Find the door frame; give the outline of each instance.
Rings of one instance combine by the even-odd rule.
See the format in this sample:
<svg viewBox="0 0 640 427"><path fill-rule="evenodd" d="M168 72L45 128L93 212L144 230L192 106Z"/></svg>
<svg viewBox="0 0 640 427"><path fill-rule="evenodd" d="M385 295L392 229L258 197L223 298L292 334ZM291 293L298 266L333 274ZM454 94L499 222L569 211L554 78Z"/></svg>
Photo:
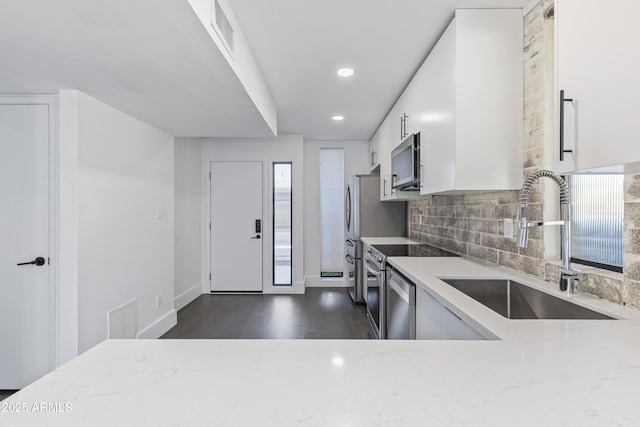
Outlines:
<svg viewBox="0 0 640 427"><path fill-rule="evenodd" d="M59 291L58 270L59 217L58 212L58 197L59 191L58 168L58 99L56 95L9 95L1 94L0 99L0 105L45 105L48 109L49 130L48 134L49 200L48 208L49 212L49 287L51 291L49 299L49 332L51 340L49 351L49 366L51 371L58 366L59 329L58 324Z"/></svg>
<svg viewBox="0 0 640 427"><path fill-rule="evenodd" d="M263 294L301 294L305 293L304 268L304 222L303 218L304 204L303 191L304 175L302 166L304 161L303 137L294 135L288 135L275 138L201 138L201 144L201 219L201 269L202 293L209 294L210 245L208 231L210 199L210 185L208 179L209 165L210 161L263 161L265 174L263 200L265 200L263 214L266 221L264 231L266 235L268 248L264 252ZM271 204L271 192L272 182L271 169L274 162L292 162L293 166L293 240L293 286L272 286L272 256L269 249L273 243L272 238L273 231Z"/></svg>
<svg viewBox="0 0 640 427"><path fill-rule="evenodd" d="M205 249L204 254L207 260L204 264L206 270L203 282L207 293L216 292L211 289L211 276L212 272L211 253L212 244L211 237L211 204L212 182L211 178L212 172L212 163L260 163L262 171L262 210L262 280L260 293L264 293L265 289L269 284L266 274L270 272L269 266L267 265L268 252L265 248L271 247L272 243L272 237L267 237L267 231L271 234L272 226L271 221L266 219L269 210L264 198L268 193L269 184L265 179L265 161L260 159L258 160L249 159L237 160L225 160L207 159L206 161L208 166L205 172L207 183L205 187L207 192L206 201L206 213L204 218L205 226ZM229 185L233 185L232 181Z"/></svg>

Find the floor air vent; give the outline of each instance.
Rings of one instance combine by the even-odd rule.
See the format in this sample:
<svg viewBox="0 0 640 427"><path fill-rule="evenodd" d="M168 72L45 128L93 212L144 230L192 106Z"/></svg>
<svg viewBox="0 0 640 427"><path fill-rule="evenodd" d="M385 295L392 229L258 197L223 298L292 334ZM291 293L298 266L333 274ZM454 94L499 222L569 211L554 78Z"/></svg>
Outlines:
<svg viewBox="0 0 640 427"><path fill-rule="evenodd" d="M135 339L137 334L137 300L134 299L108 312L108 339Z"/></svg>
<svg viewBox="0 0 640 427"><path fill-rule="evenodd" d="M321 274L321 278L339 278L343 277L343 272L335 271L322 271Z"/></svg>

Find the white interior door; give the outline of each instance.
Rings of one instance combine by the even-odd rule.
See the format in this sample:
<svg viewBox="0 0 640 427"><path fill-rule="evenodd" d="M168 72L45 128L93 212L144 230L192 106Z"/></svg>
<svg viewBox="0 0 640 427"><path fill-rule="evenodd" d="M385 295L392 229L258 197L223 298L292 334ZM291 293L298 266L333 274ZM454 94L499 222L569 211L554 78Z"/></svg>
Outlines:
<svg viewBox="0 0 640 427"><path fill-rule="evenodd" d="M50 222L49 201L49 105L16 105L0 104L0 366L0 389L20 389L47 373L53 368L53 344L52 291L50 282L49 251ZM32 261L40 256L42 263L18 266L17 264Z"/></svg>
<svg viewBox="0 0 640 427"><path fill-rule="evenodd" d="M263 162L211 162L211 204L210 208L211 218L211 291L241 292L252 291L262 291L263 277L263 250L265 225L263 219ZM260 227L255 223L260 221Z"/></svg>

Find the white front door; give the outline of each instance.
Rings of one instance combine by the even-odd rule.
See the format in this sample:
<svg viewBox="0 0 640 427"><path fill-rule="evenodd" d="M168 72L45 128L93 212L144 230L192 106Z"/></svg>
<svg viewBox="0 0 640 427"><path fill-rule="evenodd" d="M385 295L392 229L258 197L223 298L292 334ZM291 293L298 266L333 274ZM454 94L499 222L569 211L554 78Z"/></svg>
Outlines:
<svg viewBox="0 0 640 427"><path fill-rule="evenodd" d="M211 280L210 287L211 291L235 292L262 291L263 279L263 250L265 225L263 219L263 162L211 162L210 167L211 177L210 216L211 230L210 234L211 250Z"/></svg>
<svg viewBox="0 0 640 427"><path fill-rule="evenodd" d="M8 104L6 100L0 100L0 389L20 389L53 369L53 339L54 335L53 300L54 294L50 278L49 251L50 230L49 135L50 105ZM22 263L31 262L37 259L35 264L16 265Z"/></svg>

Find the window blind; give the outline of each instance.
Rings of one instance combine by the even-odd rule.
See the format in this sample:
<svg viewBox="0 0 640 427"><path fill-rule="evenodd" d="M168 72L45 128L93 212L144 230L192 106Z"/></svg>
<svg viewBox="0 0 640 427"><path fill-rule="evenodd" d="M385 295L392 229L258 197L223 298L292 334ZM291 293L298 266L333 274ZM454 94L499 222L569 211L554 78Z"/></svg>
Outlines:
<svg viewBox="0 0 640 427"><path fill-rule="evenodd" d="M623 224L624 204L624 175L573 175L568 177L572 198L572 216L571 220L572 246L571 251L572 257L578 261L583 261L615 267L620 270L623 264L624 242Z"/></svg>

